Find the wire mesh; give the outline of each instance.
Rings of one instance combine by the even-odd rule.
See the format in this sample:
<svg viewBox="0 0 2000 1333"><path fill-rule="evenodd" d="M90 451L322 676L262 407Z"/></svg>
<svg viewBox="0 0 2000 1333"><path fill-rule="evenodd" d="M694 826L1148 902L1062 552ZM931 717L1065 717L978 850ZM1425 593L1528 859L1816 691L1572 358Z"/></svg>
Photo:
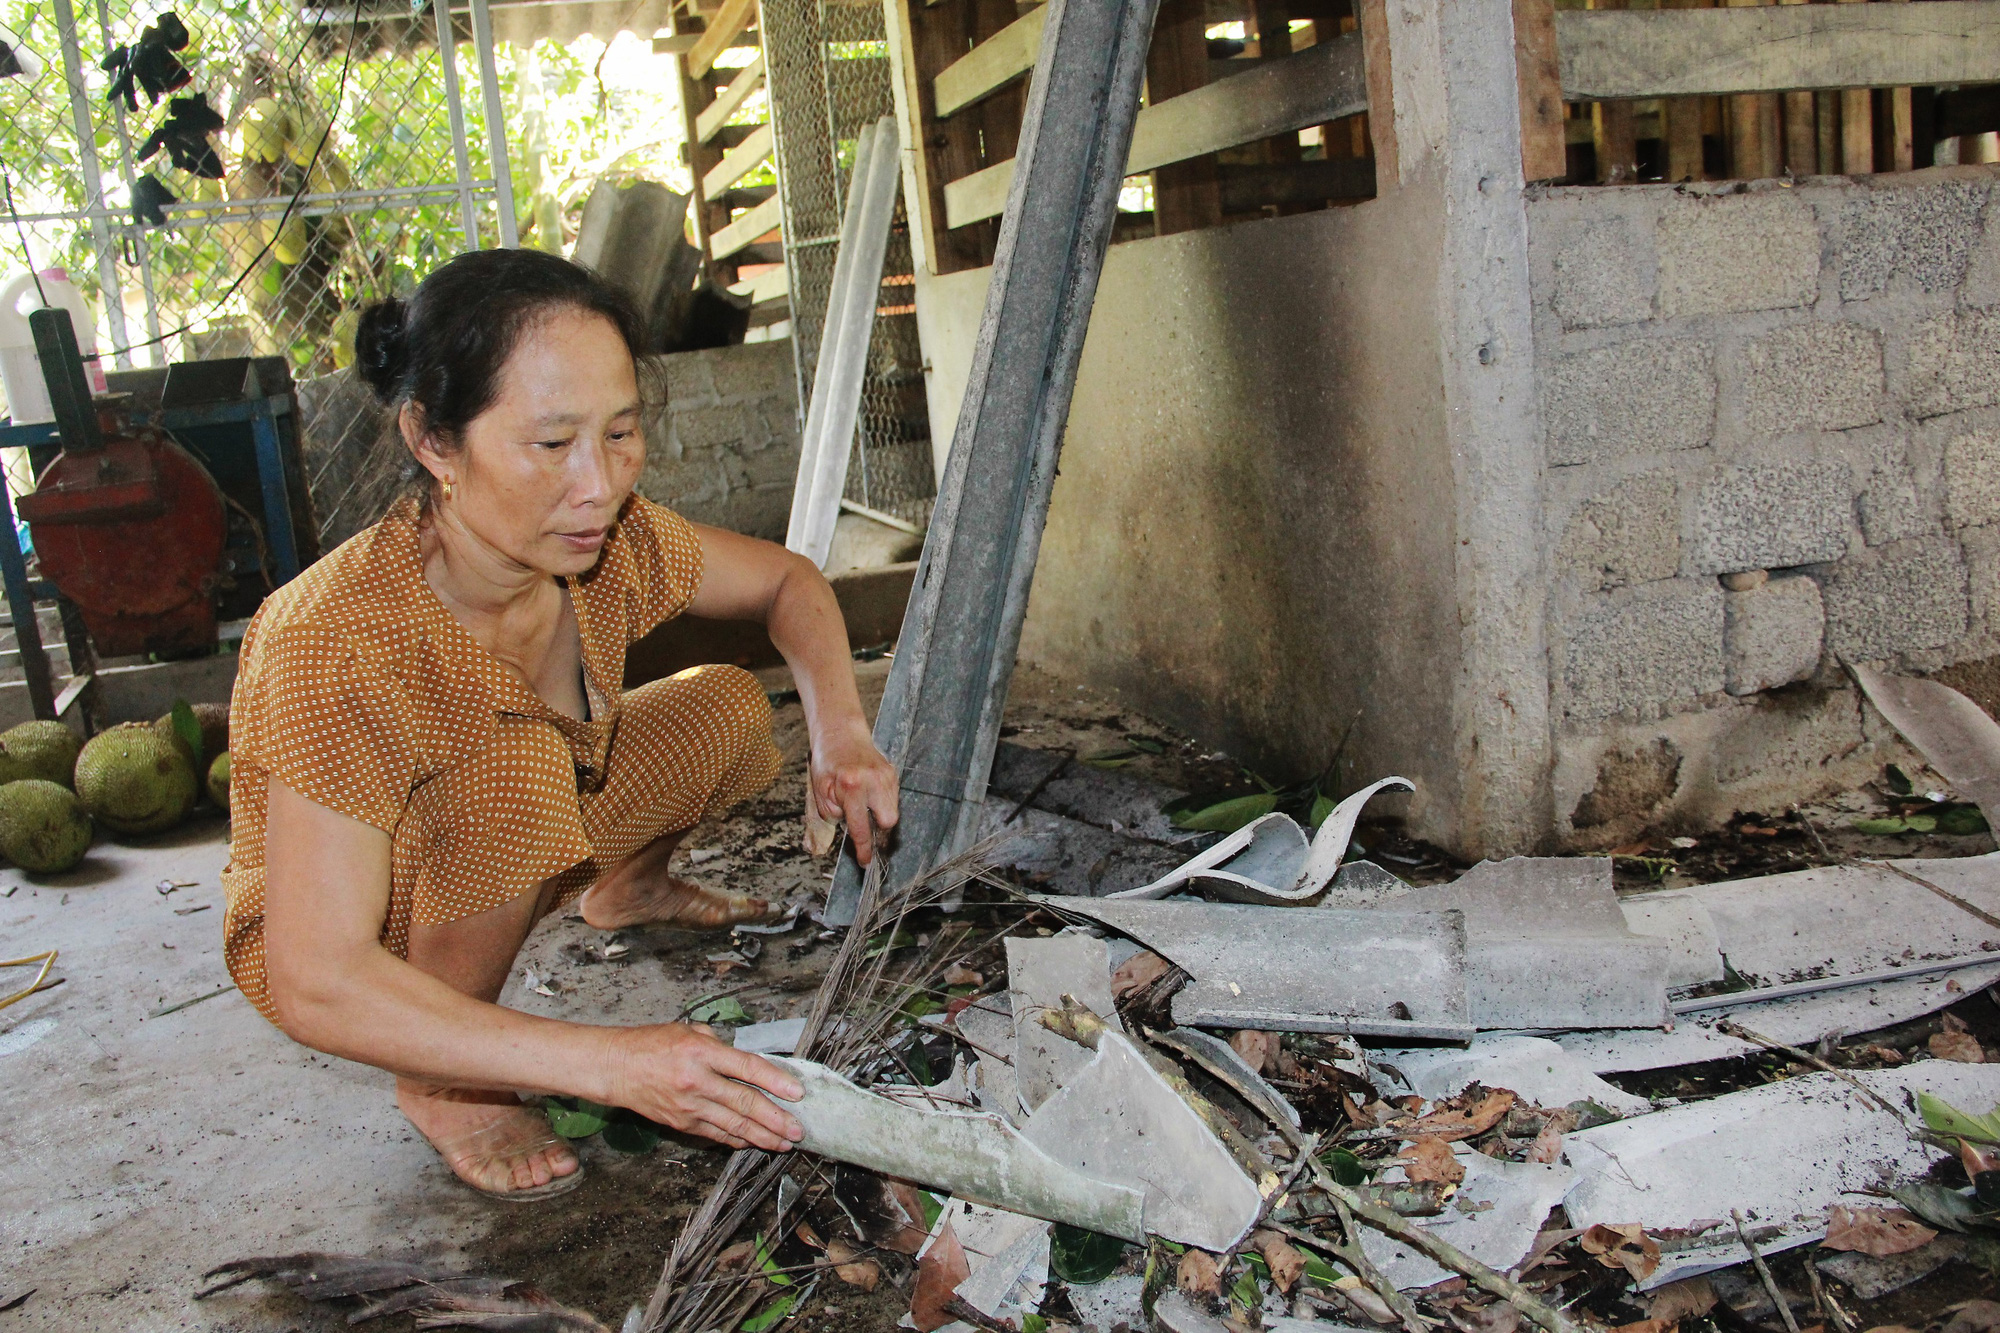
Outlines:
<svg viewBox="0 0 2000 1333"><path fill-rule="evenodd" d="M893 111L892 81L882 7L852 0L762 0L761 25L770 91L791 305L792 334L801 409L809 402L831 289L842 212L849 191L860 129ZM913 267L907 219L899 202L887 251L846 493L847 500L921 527L927 521L936 489L915 316Z"/></svg>
<svg viewBox="0 0 2000 1333"><path fill-rule="evenodd" d="M92 307L95 341L107 370L160 366L176 360L246 355L283 357L299 388L306 463L323 536L341 537L380 514L369 469L356 467L377 445L379 419L347 374L360 307L400 291L451 254L498 237L485 135L456 133L433 10L367 0L312 8L275 0L0 0L0 19L32 67L0 80L0 159L14 202L2 271L64 267ZM479 126L479 71L460 15L455 45L457 85L472 91L459 120ZM117 100L105 57L123 48L140 74L131 108ZM182 48L146 37L170 33L176 19L187 37Z"/></svg>

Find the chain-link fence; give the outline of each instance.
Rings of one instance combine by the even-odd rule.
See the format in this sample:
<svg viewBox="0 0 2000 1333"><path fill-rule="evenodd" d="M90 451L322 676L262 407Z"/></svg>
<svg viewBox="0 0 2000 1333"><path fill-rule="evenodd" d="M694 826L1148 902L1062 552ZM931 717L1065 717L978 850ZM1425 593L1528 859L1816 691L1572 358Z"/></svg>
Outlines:
<svg viewBox="0 0 2000 1333"><path fill-rule="evenodd" d="M762 35L769 80L801 411L810 396L831 288L841 218L862 127L893 111L892 79L882 7L853 0L762 0ZM920 527L927 521L935 487L914 303L913 269L907 220L899 204L888 248L858 422L859 446L852 455L846 497L854 504Z"/></svg>
<svg viewBox="0 0 2000 1333"><path fill-rule="evenodd" d="M0 19L17 73L0 79L0 163L12 196L2 271L62 266L87 297L106 371L233 355L283 356L298 386L307 464L322 533L337 538L379 515L383 495L365 494L354 462L377 442L374 421L347 367L360 307L399 291L463 247L512 241L512 210L493 206L507 179L493 180L487 121L498 122L499 76L472 34L486 19L461 10L453 22L454 61L440 59L437 10L371 0L302 6L285 0L0 0Z"/></svg>

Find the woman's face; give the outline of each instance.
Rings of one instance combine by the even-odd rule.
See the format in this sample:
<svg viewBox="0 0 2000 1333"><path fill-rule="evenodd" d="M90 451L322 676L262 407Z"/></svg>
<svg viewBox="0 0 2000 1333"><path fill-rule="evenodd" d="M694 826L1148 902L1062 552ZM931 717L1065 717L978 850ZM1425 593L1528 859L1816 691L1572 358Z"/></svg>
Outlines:
<svg viewBox="0 0 2000 1333"><path fill-rule="evenodd" d="M608 319L567 308L538 318L523 334L502 370L496 400L467 426L460 450L444 456L423 448L418 455L435 476L452 481L451 498L439 500L444 516L463 525L497 553L523 566L554 576L578 575L591 569L644 463L641 407L633 360L622 337Z"/></svg>

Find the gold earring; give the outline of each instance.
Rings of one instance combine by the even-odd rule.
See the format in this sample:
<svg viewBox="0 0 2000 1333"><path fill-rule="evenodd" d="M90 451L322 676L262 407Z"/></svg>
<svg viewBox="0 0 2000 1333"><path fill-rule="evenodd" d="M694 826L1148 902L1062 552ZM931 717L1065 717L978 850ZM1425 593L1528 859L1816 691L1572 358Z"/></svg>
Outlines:
<svg viewBox="0 0 2000 1333"><path fill-rule="evenodd" d="M443 498L448 501L451 499L453 492L453 481L449 478L445 478L442 483Z"/></svg>

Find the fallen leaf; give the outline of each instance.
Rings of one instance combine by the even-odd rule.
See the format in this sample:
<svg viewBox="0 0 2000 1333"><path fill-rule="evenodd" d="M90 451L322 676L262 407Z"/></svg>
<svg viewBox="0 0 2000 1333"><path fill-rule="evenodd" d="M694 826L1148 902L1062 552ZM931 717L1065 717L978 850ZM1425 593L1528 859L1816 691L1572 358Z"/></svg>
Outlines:
<svg viewBox="0 0 2000 1333"><path fill-rule="evenodd" d="M1337 1295L1353 1307L1359 1314L1377 1324L1392 1325L1400 1322L1397 1316L1377 1293L1362 1283L1360 1279L1350 1275L1339 1280L1333 1288Z"/></svg>
<svg viewBox="0 0 2000 1333"><path fill-rule="evenodd" d="M1463 1333L1516 1333L1522 1323L1520 1310L1505 1301L1495 1301L1483 1306L1459 1306L1446 1311L1450 1320Z"/></svg>
<svg viewBox="0 0 2000 1333"><path fill-rule="evenodd" d="M1890 1325L1875 1326L1865 1331L1865 1333L1916 1333L1916 1331L1904 1325L1896 1324Z"/></svg>
<svg viewBox="0 0 2000 1333"><path fill-rule="evenodd" d="M1229 1044L1256 1073L1262 1074L1275 1056L1279 1048L1279 1038L1277 1033L1248 1029L1235 1031L1230 1037Z"/></svg>
<svg viewBox="0 0 2000 1333"><path fill-rule="evenodd" d="M1958 1031L1945 1031L1932 1035L1928 1040L1927 1046L1931 1054L1938 1059L1966 1063L1986 1063L1985 1054L1977 1038L1968 1032Z"/></svg>
<svg viewBox="0 0 2000 1333"><path fill-rule="evenodd" d="M1291 1244L1281 1233L1266 1230L1255 1233L1251 1238L1268 1266L1273 1281L1281 1293L1288 1295L1306 1268L1305 1255Z"/></svg>
<svg viewBox="0 0 2000 1333"><path fill-rule="evenodd" d="M1650 1320L1670 1324L1704 1315L1714 1308L1717 1298L1708 1277L1694 1277L1661 1286L1650 1293L1644 1303Z"/></svg>
<svg viewBox="0 0 2000 1333"><path fill-rule="evenodd" d="M1827 1234L1821 1242L1822 1248L1861 1253L1876 1257L1886 1257L1918 1249L1935 1239L1939 1234L1902 1209L1834 1205L1830 1210Z"/></svg>
<svg viewBox="0 0 2000 1333"><path fill-rule="evenodd" d="M943 980L949 986L981 986L984 981L983 974L960 963L954 963L943 973Z"/></svg>
<svg viewBox="0 0 2000 1333"><path fill-rule="evenodd" d="M755 1239L737 1242L726 1248L718 1254L714 1262L715 1269L721 1273L730 1273L747 1269L759 1254L759 1244Z"/></svg>
<svg viewBox="0 0 2000 1333"><path fill-rule="evenodd" d="M1458 1163L1446 1141L1436 1137L1426 1137L1411 1144L1399 1154L1400 1158L1407 1159L1406 1178L1412 1183L1436 1182L1451 1185L1461 1182L1465 1176L1465 1167Z"/></svg>
<svg viewBox="0 0 2000 1333"><path fill-rule="evenodd" d="M1676 1322L1653 1318L1612 1327L1609 1333L1668 1333L1678 1327Z"/></svg>
<svg viewBox="0 0 2000 1333"><path fill-rule="evenodd" d="M815 799L808 793L804 815L803 845L808 854L814 857L823 857L832 850L839 831L838 823L821 817L818 812Z"/></svg>
<svg viewBox="0 0 2000 1333"><path fill-rule="evenodd" d="M1115 998L1122 998L1153 983L1166 973L1173 965L1156 953L1142 951L1136 953L1119 965L1111 974L1111 987Z"/></svg>
<svg viewBox="0 0 2000 1333"><path fill-rule="evenodd" d="M1450 1142L1474 1136L1485 1132L1497 1124L1515 1104L1517 1096L1511 1091L1499 1089L1488 1091L1471 1105L1461 1108L1447 1107L1422 1117L1413 1123L1411 1129L1428 1137Z"/></svg>
<svg viewBox="0 0 2000 1333"><path fill-rule="evenodd" d="M1952 1318L1946 1325L1942 1333L1989 1333L2000 1328L2000 1303L1984 1300L1973 1300L1951 1308Z"/></svg>
<svg viewBox="0 0 2000 1333"><path fill-rule="evenodd" d="M1221 1275L1213 1256L1191 1246L1181 1257L1176 1271L1176 1284L1182 1292L1192 1295L1201 1295L1219 1300L1222 1293Z"/></svg>
<svg viewBox="0 0 2000 1333"><path fill-rule="evenodd" d="M929 1223L920 1193L916 1187L899 1180L888 1181L889 1191L900 1210L909 1220L899 1233L876 1241L881 1247L912 1255L922 1249L929 1233Z"/></svg>
<svg viewBox="0 0 2000 1333"><path fill-rule="evenodd" d="M1642 1281L1653 1273L1659 1266L1661 1252L1658 1243L1646 1235L1641 1224L1597 1224L1585 1230L1579 1240L1580 1246L1606 1268L1622 1268L1636 1281Z"/></svg>
<svg viewBox="0 0 2000 1333"><path fill-rule="evenodd" d="M954 1321L955 1316L946 1308L960 1285L970 1276L969 1264L951 1226L946 1224L919 1260L910 1311L910 1319L919 1333L929 1333Z"/></svg>
<svg viewBox="0 0 2000 1333"><path fill-rule="evenodd" d="M826 1254L835 1274L843 1283L871 1293L881 1281L882 1270L876 1262L865 1257L861 1251L849 1242L836 1238L826 1244Z"/></svg>
<svg viewBox="0 0 2000 1333"><path fill-rule="evenodd" d="M1581 1229L1556 1228L1539 1231L1529 1252L1512 1272L1517 1279L1551 1258L1558 1247L1582 1234Z"/></svg>
<svg viewBox="0 0 2000 1333"><path fill-rule="evenodd" d="M1532 1143L1527 1156L1527 1161L1543 1164L1552 1164L1559 1161L1565 1135L1577 1125L1577 1116L1565 1108L1550 1112Z"/></svg>

